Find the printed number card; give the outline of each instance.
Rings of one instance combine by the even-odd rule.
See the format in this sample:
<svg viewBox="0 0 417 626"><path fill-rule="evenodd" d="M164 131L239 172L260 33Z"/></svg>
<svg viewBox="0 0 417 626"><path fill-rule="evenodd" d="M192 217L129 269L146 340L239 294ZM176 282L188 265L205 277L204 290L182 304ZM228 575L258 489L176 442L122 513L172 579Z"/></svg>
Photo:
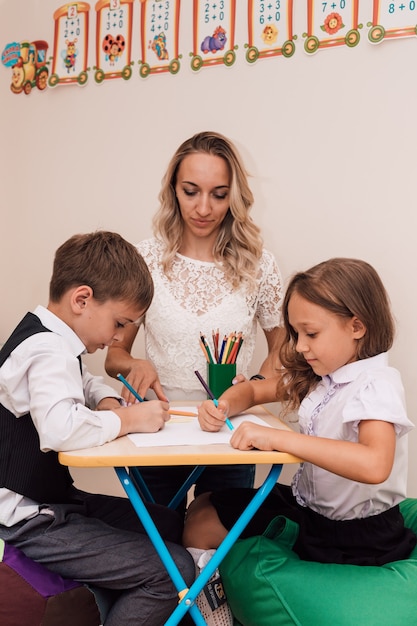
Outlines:
<svg viewBox="0 0 417 626"><path fill-rule="evenodd" d="M368 22L367 26L371 28L368 32L368 38L371 43L380 43L383 39L409 37L415 37L417 33L417 2L414 0L373 0L373 15L372 22Z"/></svg>
<svg viewBox="0 0 417 626"><path fill-rule="evenodd" d="M97 16L96 39L96 62L94 78L99 85L104 79L121 78L127 80L131 77L133 61L131 60L132 38L133 6L134 0L99 0L95 6Z"/></svg>
<svg viewBox="0 0 417 626"><path fill-rule="evenodd" d="M72 84L85 85L88 79L87 69L88 49L88 29L90 4L83 2L67 4L56 10L53 16L55 22L53 59L52 72L48 82L51 87L61 84Z"/></svg>
<svg viewBox="0 0 417 626"><path fill-rule="evenodd" d="M166 0L159 2L155 2L147 0L141 0L141 51L142 57L139 61L140 67L139 73L144 79L152 73L169 72L176 75L180 68L180 56L178 52L180 0Z"/></svg>
<svg viewBox="0 0 417 626"><path fill-rule="evenodd" d="M235 0L221 0L210 2L199 0L194 0L193 21L193 49L191 64L191 69L197 71L203 66L222 64L230 66L234 63L236 58L234 41L235 27Z"/></svg>
<svg viewBox="0 0 417 626"><path fill-rule="evenodd" d="M333 0L329 1L317 0L308 0L307 15L308 28L306 33L302 33L305 39L304 46L305 51L310 54L314 53L320 48L327 48L342 45L353 47L359 43L360 37L359 29L362 29L362 24L358 24L358 10L359 0Z"/></svg>
<svg viewBox="0 0 417 626"><path fill-rule="evenodd" d="M291 57L295 51L295 46L294 41L297 37L293 35L293 0L273 0L269 2L257 0L248 0L248 25L249 43L244 45L247 48L246 59L249 63L253 63L259 58L263 58L281 55L285 57Z"/></svg>

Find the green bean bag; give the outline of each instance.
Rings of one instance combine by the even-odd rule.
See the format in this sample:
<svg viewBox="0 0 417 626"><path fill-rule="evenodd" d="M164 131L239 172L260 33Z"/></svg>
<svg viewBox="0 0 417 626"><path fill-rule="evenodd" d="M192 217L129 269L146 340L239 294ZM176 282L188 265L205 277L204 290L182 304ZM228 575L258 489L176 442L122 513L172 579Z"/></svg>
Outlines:
<svg viewBox="0 0 417 626"><path fill-rule="evenodd" d="M392 562L379 567L332 564L302 561L291 549L296 537L297 525L279 516L272 522L264 535L238 541L222 562L220 570L228 602L238 625L247 626L409 626L417 624L417 546L407 560ZM407 527L417 533L417 499L408 498L400 506Z"/></svg>

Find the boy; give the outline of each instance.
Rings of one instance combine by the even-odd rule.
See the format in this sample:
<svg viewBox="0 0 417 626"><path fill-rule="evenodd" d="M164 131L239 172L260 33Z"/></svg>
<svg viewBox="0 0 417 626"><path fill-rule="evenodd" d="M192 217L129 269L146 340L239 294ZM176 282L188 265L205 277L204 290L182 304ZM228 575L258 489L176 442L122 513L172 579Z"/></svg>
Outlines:
<svg viewBox="0 0 417 626"><path fill-rule="evenodd" d="M131 432L153 432L161 429L169 418L168 403L159 400L123 407L120 396L99 377L92 376L81 363L80 354L92 353L122 339L126 325L135 323L147 311L153 296L153 283L145 262L134 247L116 233L100 231L94 233L74 236L58 248L55 258L47 308L39 306L22 320L0 352L0 537L20 548L30 557L62 575L106 590L113 603L105 621L105 626L140 624L161 626L176 606L178 597L171 580L128 499L85 493L74 488L68 469L59 464L58 451L97 446ZM182 523L177 513L161 506L151 505L150 511L187 583L191 583L194 576L194 563L188 552L180 546Z"/></svg>

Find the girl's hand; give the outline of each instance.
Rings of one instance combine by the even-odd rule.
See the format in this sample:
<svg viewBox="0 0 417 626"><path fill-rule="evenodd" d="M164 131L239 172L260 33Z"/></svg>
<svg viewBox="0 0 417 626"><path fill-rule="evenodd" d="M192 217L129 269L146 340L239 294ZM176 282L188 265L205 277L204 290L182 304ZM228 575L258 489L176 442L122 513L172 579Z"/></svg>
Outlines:
<svg viewBox="0 0 417 626"><path fill-rule="evenodd" d="M164 402L168 402L168 399L164 393L157 373L150 361L141 359L135 359L132 363L131 369L125 378L143 399L144 398L149 388L153 389L158 399ZM128 389L124 386L121 392L123 398L127 404L133 404L137 401Z"/></svg>
<svg viewBox="0 0 417 626"><path fill-rule="evenodd" d="M215 405L212 400L205 400L198 408L198 418L202 431L217 432L225 425L225 420L228 415L229 405L226 400L219 400L218 409Z"/></svg>
<svg viewBox="0 0 417 626"><path fill-rule="evenodd" d="M131 433L150 432L157 432L164 428L165 424L170 418L168 411L169 407L169 403L156 400L133 404L126 407L122 407L113 411L118 415L121 420L121 427L119 436L125 435Z"/></svg>
<svg viewBox="0 0 417 626"><path fill-rule="evenodd" d="M230 441L232 447L244 451L255 449L267 451L277 450L276 444L278 430L276 429L262 426L248 422L244 422L234 431Z"/></svg>

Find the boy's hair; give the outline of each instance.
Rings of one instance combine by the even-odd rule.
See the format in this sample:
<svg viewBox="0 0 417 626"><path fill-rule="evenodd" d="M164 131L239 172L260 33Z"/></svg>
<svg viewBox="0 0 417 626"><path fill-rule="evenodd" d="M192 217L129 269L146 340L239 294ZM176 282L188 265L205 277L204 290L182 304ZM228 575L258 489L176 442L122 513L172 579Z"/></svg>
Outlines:
<svg viewBox="0 0 417 626"><path fill-rule="evenodd" d="M381 280L375 269L365 261L347 258L334 258L319 264L304 272L297 273L291 280L287 289L283 304L283 316L286 335L281 348L281 362L286 370L284 378L287 392L289 409L297 408L302 400L322 377L315 374L303 357L296 352L297 334L290 325L288 315L288 306L291 296L295 293L307 300L339 316L347 319L355 316L365 325L366 333L357 343L356 360L368 358L387 351L392 347L395 331L395 325L391 311L389 297Z"/></svg>
<svg viewBox="0 0 417 626"><path fill-rule="evenodd" d="M144 260L136 248L117 233L105 231L98 231L91 233L74 235L60 246L56 251L49 291L50 302L58 302L69 289L82 285L88 285L93 291L94 298L101 303L111 300L125 301L142 309L147 310L152 301L154 289L151 275Z"/></svg>

